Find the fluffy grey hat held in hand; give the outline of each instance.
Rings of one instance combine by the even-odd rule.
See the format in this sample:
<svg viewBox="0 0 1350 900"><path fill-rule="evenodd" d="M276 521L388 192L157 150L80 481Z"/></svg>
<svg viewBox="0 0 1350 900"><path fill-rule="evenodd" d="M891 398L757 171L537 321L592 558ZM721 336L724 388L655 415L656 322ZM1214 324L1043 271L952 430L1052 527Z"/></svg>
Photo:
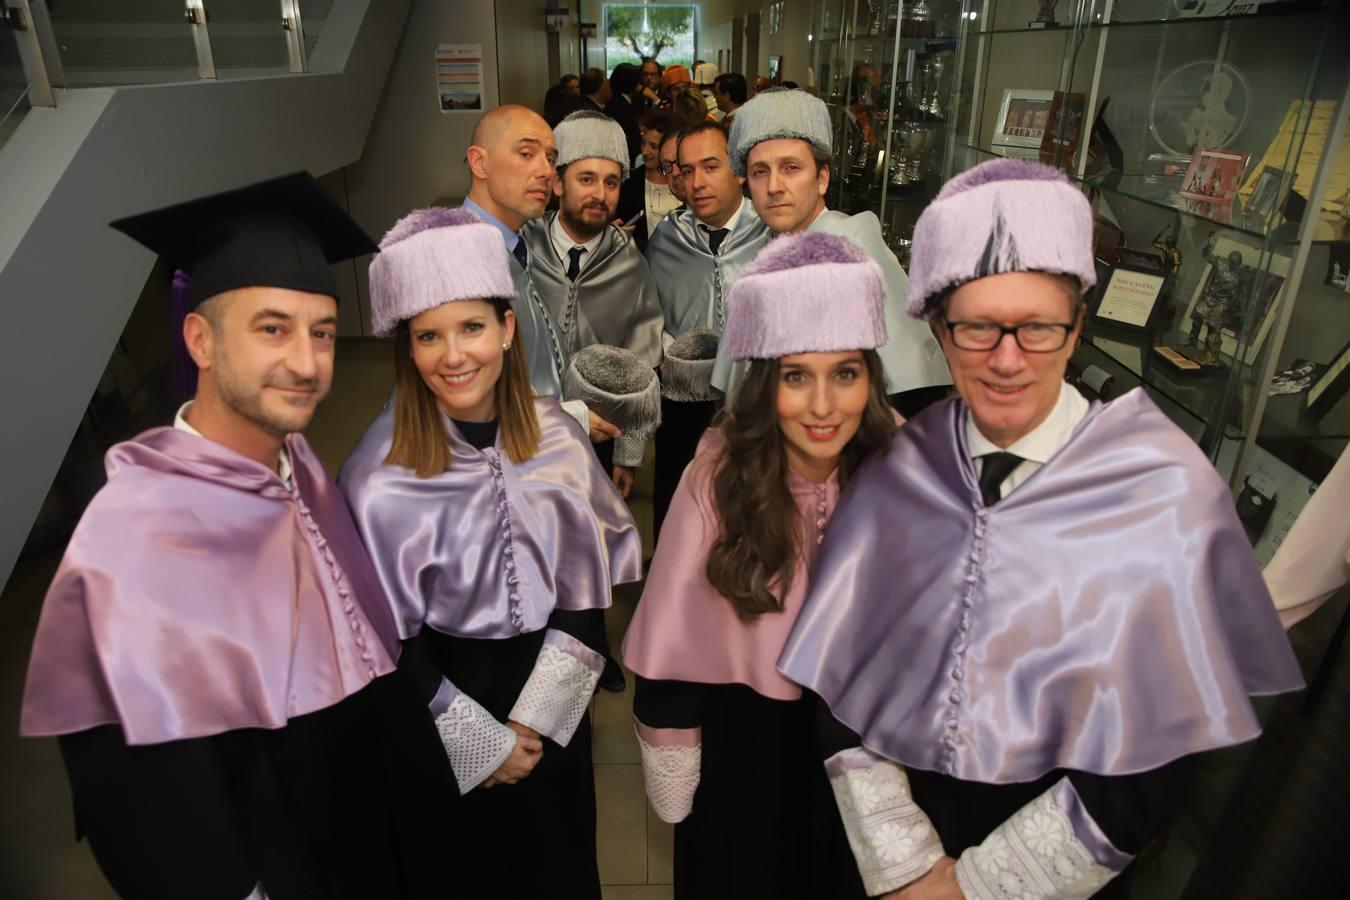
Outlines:
<svg viewBox="0 0 1350 900"><path fill-rule="evenodd" d="M499 231L468 210L431 207L412 211L397 222L380 241L380 251L371 262L369 273L373 331L376 336L389 336L401 321L455 300L500 298L514 300L516 295L506 247Z"/></svg>
<svg viewBox="0 0 1350 900"><path fill-rule="evenodd" d="M660 385L654 369L635 354L623 348L597 344L587 347L573 354L563 380L563 395L566 400L579 400L621 429L622 435L615 441L613 462L618 465L637 467L641 464L646 441L661 423L661 398Z"/></svg>
<svg viewBox="0 0 1350 900"><path fill-rule="evenodd" d="M690 330L675 339L666 350L664 363L662 365L661 392L667 399L678 402L700 402L714 399L714 390L710 384L720 337L712 329L701 327Z"/></svg>
<svg viewBox="0 0 1350 900"><path fill-rule="evenodd" d="M906 310L913 318L928 318L946 292L967 282L990 275L1022 271L1035 271L1074 276L1084 292L1097 283L1092 246L1093 214L1087 198L1057 169L1037 163L1014 159L990 160L949 180L919 218L914 233Z"/></svg>
<svg viewBox="0 0 1350 900"><path fill-rule="evenodd" d="M737 110L731 126L728 142L731 165L736 176L745 177L748 156L753 147L763 141L780 138L796 138L804 140L828 156L832 151L832 128L828 108L823 101L800 89L772 88L758 94Z"/></svg>
<svg viewBox="0 0 1350 900"><path fill-rule="evenodd" d="M559 169L578 160L588 158L599 158L613 161L621 166L621 177L627 179L631 163L627 156L627 143L622 127L612 118L594 110L580 110L565 117L553 130L558 153L556 165Z"/></svg>
<svg viewBox="0 0 1350 900"><path fill-rule="evenodd" d="M726 356L732 360L773 359L798 353L874 349L886 343L884 278L878 264L853 242L838 236L813 232L782 236L769 242L739 276L729 293L727 321L722 340Z"/></svg>

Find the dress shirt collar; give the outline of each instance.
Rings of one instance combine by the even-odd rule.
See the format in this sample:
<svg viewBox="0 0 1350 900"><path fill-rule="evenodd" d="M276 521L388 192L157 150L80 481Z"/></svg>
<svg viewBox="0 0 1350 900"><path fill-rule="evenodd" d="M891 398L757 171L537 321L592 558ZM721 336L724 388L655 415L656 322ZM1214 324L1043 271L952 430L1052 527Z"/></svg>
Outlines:
<svg viewBox="0 0 1350 900"><path fill-rule="evenodd" d="M193 401L188 401L179 408L174 421L174 428L199 437L205 437L200 432L187 422L186 415ZM287 451L284 445L280 448L278 464L278 474L283 482L290 488L292 479L292 465Z"/></svg>
<svg viewBox="0 0 1350 900"><path fill-rule="evenodd" d="M580 259L580 267L583 271L588 267L604 234L603 230L588 241L583 243L575 240L567 233L561 222L561 213L553 215L549 230L551 241L559 260L566 267L569 261L569 251L575 247L583 247L586 251Z"/></svg>
<svg viewBox="0 0 1350 900"><path fill-rule="evenodd" d="M514 250L516 243L521 239L519 233L511 228L470 198L466 197L461 207L469 210L477 215L487 223L497 228L502 235L506 248L509 252Z"/></svg>
<svg viewBox="0 0 1350 900"><path fill-rule="evenodd" d="M722 227L727 229L728 234L725 240L730 238L735 231L738 223L742 217L742 215L746 202L742 197L735 211ZM703 238L706 246L708 239L708 233L705 229L712 230L716 230L695 217L699 227L698 229Z"/></svg>

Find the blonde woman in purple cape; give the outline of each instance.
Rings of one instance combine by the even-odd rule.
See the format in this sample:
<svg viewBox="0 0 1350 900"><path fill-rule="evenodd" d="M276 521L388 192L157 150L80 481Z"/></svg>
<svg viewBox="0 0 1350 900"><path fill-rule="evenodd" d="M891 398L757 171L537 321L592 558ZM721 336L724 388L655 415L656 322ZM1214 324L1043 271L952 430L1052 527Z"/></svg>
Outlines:
<svg viewBox="0 0 1350 900"><path fill-rule="evenodd" d="M775 663L803 602L814 557L842 487L869 452L884 445L895 428L877 348L886 344L883 279L877 264L844 238L820 233L781 237L762 250L733 287L723 342L731 358L750 362L733 402L705 438L674 494L641 603L625 639L624 658L637 677L635 715L649 799L660 818L675 823L675 895L690 900L802 897L822 900L865 896L819 761L811 698L777 672Z"/></svg>
<svg viewBox="0 0 1350 900"><path fill-rule="evenodd" d="M469 862L446 873L458 897L600 897L595 848L596 811L587 708L603 667L602 618L592 612L609 605L611 586L641 578L640 546L635 524L580 427L555 398L534 397L512 307L515 294L507 253L497 230L466 210L424 209L408 214L387 233L370 273L374 331L395 337L396 393L347 460L338 479L389 599L405 650L400 664L418 677L463 797L458 807L466 826L455 852Z"/></svg>

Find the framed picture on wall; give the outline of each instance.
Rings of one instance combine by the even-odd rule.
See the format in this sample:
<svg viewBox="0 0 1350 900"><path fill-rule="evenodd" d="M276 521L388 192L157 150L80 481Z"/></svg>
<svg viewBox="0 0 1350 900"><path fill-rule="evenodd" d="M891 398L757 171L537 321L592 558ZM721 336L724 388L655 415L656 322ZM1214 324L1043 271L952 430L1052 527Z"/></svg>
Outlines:
<svg viewBox="0 0 1350 900"><path fill-rule="evenodd" d="M1086 101L1086 94L1055 91L1040 145L1040 162L1068 169L1081 143Z"/></svg>
<svg viewBox="0 0 1350 900"><path fill-rule="evenodd" d="M1287 175L1283 170L1265 165L1258 175L1245 209L1246 213L1264 219L1269 217L1281 204L1280 186Z"/></svg>
<svg viewBox="0 0 1350 900"><path fill-rule="evenodd" d="M1020 89L1005 89L995 125L991 143L996 146L1011 146L1037 149L1037 157L1048 123L1055 92Z"/></svg>
<svg viewBox="0 0 1350 900"><path fill-rule="evenodd" d="M782 56L778 55L768 57L768 77L771 83L776 85L781 83L782 77Z"/></svg>

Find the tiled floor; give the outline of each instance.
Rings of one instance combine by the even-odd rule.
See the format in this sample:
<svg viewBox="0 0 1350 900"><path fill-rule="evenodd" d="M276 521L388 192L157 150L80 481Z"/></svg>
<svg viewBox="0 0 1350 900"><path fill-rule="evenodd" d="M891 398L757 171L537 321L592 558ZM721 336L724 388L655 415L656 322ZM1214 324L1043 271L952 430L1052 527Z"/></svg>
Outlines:
<svg viewBox="0 0 1350 900"><path fill-rule="evenodd" d="M114 900L86 846L74 843L67 782L55 740L21 740L16 736L19 707L30 644L45 589L59 560L59 553L20 561L0 597L0 897L4 900ZM639 753L631 725L631 690L625 695L599 693L593 708L595 768L599 814L599 863L605 900L670 900L672 893L672 830L651 813L644 794ZM308 432L310 442L333 474L387 397L392 383L389 346L373 342L353 341L342 343L334 390ZM617 650L638 598L637 585L621 589L607 618L612 646ZM651 518L650 467L646 465L630 500L644 539L645 556L651 553Z"/></svg>

